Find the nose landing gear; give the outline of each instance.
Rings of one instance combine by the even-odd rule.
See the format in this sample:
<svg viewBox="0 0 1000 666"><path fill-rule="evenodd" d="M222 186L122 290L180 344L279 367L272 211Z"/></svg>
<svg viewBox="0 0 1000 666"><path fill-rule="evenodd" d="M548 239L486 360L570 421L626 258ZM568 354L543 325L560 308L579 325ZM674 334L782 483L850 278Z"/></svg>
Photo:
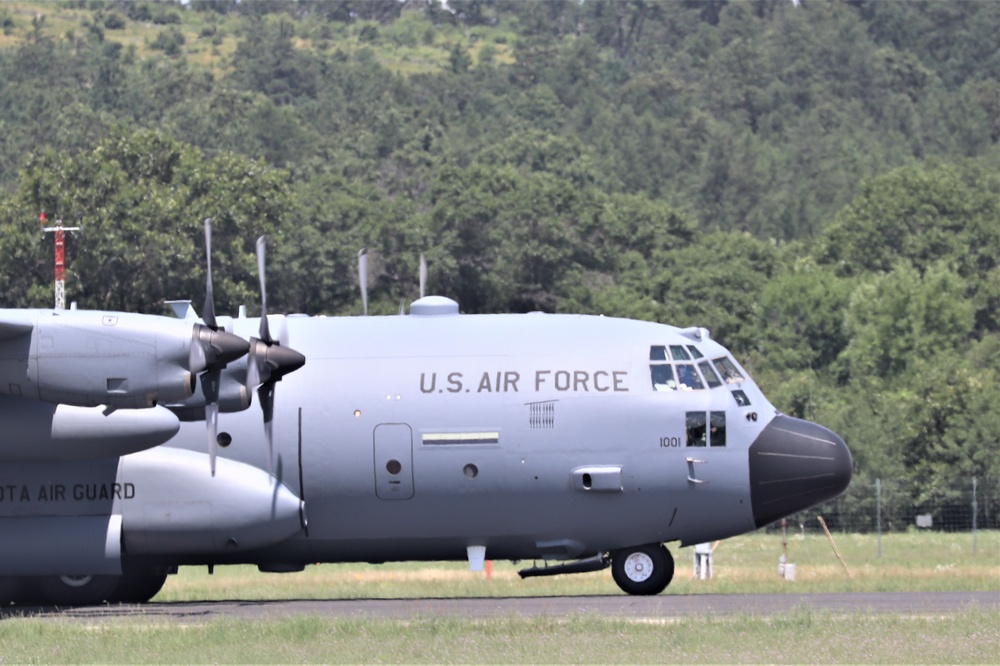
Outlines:
<svg viewBox="0 0 1000 666"><path fill-rule="evenodd" d="M623 549L612 552L612 574L615 581L622 590L631 595L656 595L663 591L671 581L674 573L674 561L669 551L661 544L651 544Z"/></svg>

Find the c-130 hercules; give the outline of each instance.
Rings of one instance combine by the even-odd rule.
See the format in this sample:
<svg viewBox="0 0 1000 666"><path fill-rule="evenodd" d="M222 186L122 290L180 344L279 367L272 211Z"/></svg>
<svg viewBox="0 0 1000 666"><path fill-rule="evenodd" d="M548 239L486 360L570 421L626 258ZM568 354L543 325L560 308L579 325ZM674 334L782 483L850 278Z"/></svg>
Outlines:
<svg viewBox="0 0 1000 666"><path fill-rule="evenodd" d="M616 582L627 594L658 594L669 584L675 567L665 542L688 545L745 533L839 495L850 482L853 460L842 438L819 425L779 414L733 357L704 330L605 317L549 314L463 315L449 298L422 295L403 316L329 318L266 315L263 239L258 244L263 319L215 317L212 291L210 227L207 219L208 284L202 320L118 312L34 309L0 310L0 603L67 605L150 600L179 566L253 563L263 571L299 571L309 562L467 560L474 569L487 558L547 562L521 571L522 577L611 569ZM264 417L249 409L254 388Z"/></svg>

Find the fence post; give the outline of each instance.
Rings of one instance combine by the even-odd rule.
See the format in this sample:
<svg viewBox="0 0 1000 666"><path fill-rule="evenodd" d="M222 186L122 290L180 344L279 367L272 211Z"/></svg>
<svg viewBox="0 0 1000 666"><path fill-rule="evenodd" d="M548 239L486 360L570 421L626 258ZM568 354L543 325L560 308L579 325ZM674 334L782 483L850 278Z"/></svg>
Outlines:
<svg viewBox="0 0 1000 666"><path fill-rule="evenodd" d="M972 482L972 521L973 543L973 553L977 553L977 477L973 477Z"/></svg>
<svg viewBox="0 0 1000 666"><path fill-rule="evenodd" d="M877 558L880 559L882 554L881 533L882 532L881 525L881 485L880 478L876 478L877 511L877 541L878 547Z"/></svg>

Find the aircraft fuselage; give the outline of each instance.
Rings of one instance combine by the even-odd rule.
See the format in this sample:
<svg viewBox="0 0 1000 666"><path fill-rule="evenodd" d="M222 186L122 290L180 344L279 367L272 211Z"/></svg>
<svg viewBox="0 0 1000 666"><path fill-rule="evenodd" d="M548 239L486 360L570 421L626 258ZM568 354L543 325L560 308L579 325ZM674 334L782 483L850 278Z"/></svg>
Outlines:
<svg viewBox="0 0 1000 666"><path fill-rule="evenodd" d="M733 357L704 331L622 319L568 315L444 315L386 317L271 317L282 343L305 355L306 365L276 384L273 421L274 451L270 462L259 412L253 408L218 415L219 469L213 478L206 463L204 422L185 422L166 443L137 453L88 461L25 461L25 442L7 447L22 453L0 468L0 520L29 544L3 552L0 575L115 574L130 568L251 562L266 570L292 570L313 562L465 559L477 545L492 559L582 560L673 541L688 545L744 533L841 493L851 478L851 457L842 440L824 428L779 414ZM33 559L32 534L42 548L67 531L88 542L91 555L72 566L57 555ZM224 320L227 330L245 339L255 334L259 319ZM231 364L230 373L245 372L245 360ZM38 501L38 487L46 487L46 501ZM6 409L20 399L4 397Z"/></svg>

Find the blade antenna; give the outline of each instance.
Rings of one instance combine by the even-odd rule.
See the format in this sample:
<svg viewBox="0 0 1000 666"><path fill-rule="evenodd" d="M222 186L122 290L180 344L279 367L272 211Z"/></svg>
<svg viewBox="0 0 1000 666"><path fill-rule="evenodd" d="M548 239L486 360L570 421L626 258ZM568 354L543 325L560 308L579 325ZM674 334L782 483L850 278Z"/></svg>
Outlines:
<svg viewBox="0 0 1000 666"><path fill-rule="evenodd" d="M367 248L364 248L358 252L358 259L359 281L361 291L364 317L368 315L367 273L368 274Z"/></svg>
<svg viewBox="0 0 1000 666"><path fill-rule="evenodd" d="M427 269L427 265L425 256L422 252L420 256L419 277L419 293L421 299L426 295Z"/></svg>

